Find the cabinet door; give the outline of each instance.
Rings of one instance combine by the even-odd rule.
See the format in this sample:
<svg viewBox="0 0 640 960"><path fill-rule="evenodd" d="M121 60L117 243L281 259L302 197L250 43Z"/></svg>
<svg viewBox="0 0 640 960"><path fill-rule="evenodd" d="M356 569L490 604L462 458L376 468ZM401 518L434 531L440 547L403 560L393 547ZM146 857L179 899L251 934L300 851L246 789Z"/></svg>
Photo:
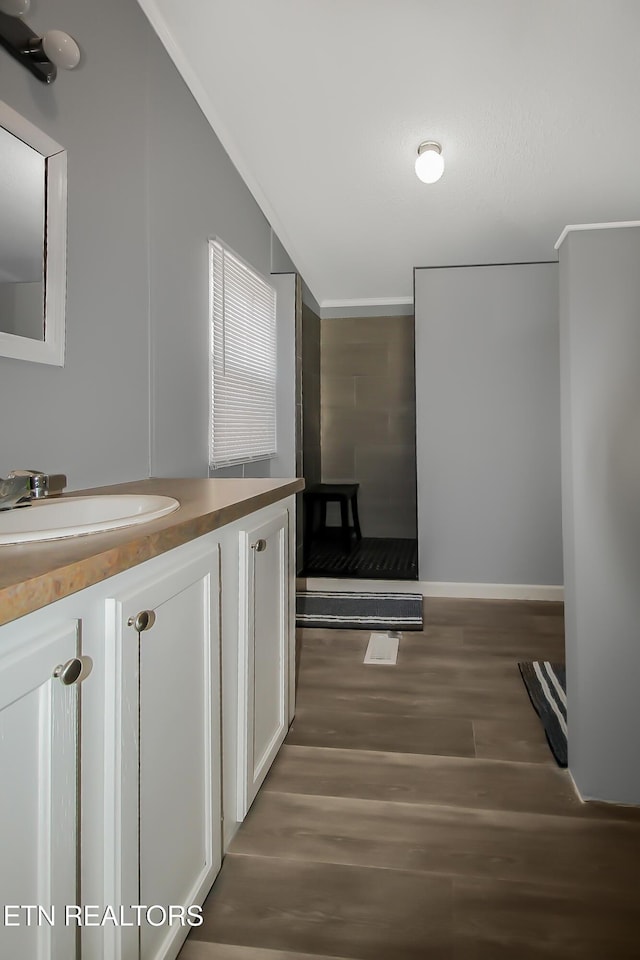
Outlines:
<svg viewBox="0 0 640 960"><path fill-rule="evenodd" d="M39 960L66 960L76 957L76 929L65 924L65 906L78 903L77 880L77 684L67 685L55 674L57 668L77 656L77 627L75 623L4 649L0 655L0 768L3 772L0 793L0 842L1 846L0 901L5 914L0 920L0 956Z"/></svg>
<svg viewBox="0 0 640 960"><path fill-rule="evenodd" d="M104 831L107 848L116 838L111 863L111 895L115 904L143 904L160 908L201 905L221 864L219 635L218 622L218 555L209 548L206 555L177 565L165 577L150 579L109 603L111 663L108 670L113 686L110 697L114 715L106 718L109 731L107 782L115 781L116 789ZM156 908L147 923L131 929L120 928L112 931L109 957L148 960L175 957L190 928L174 916L173 924ZM134 620L141 611L150 612L148 629L137 631Z"/></svg>
<svg viewBox="0 0 640 960"><path fill-rule="evenodd" d="M239 751L238 818L243 820L286 735L288 724L289 607L288 596L288 513L284 511L272 519L242 532L241 539L239 686Z"/></svg>

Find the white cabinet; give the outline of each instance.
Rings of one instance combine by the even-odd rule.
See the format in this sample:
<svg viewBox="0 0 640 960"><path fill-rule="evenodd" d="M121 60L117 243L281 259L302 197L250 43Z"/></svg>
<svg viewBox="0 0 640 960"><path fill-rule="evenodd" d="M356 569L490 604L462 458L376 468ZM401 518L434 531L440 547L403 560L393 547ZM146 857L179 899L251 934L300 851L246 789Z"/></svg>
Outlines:
<svg viewBox="0 0 640 960"><path fill-rule="evenodd" d="M55 960L71 960L76 957L75 929L65 924L65 908L78 902L77 867L78 842L77 779L77 730L78 690L74 668L81 663L77 660L77 624L73 622L52 630L18 638L0 648L0 768L3 774L0 795L0 900L4 914L0 921L0 956Z"/></svg>
<svg viewBox="0 0 640 960"><path fill-rule="evenodd" d="M220 868L222 849L221 817L220 656L218 617L218 546L207 537L198 554L182 549L182 560L160 578L155 571L143 580L144 568L137 570L136 583L107 601L106 670L105 781L116 787L105 808L104 856L107 869L106 903L153 905L154 909L140 927L113 927L108 931L110 956L124 960L157 960L175 957L190 928L176 910L169 924L168 908L201 904Z"/></svg>
<svg viewBox="0 0 640 960"><path fill-rule="evenodd" d="M244 528L240 534L240 571L238 731L238 820L244 818L286 735L288 727L289 631L289 518L286 510L281 510L275 516Z"/></svg>
<svg viewBox="0 0 640 960"><path fill-rule="evenodd" d="M293 712L294 642L293 534L294 502L292 496L0 627L0 761L4 780L0 796L0 895L3 905L36 905L55 912L55 924L28 922L24 908L14 914L20 926L0 925L0 957L41 960L77 960L79 943L83 960L174 960L191 927L168 909L202 905L220 867L222 854L250 805L286 733ZM81 699L78 684L65 684L55 670L77 656L84 663ZM66 905L84 904L80 926L63 922ZM158 906L140 928L130 905ZM136 616L148 612L148 629L136 630ZM104 914L111 907L116 922Z"/></svg>

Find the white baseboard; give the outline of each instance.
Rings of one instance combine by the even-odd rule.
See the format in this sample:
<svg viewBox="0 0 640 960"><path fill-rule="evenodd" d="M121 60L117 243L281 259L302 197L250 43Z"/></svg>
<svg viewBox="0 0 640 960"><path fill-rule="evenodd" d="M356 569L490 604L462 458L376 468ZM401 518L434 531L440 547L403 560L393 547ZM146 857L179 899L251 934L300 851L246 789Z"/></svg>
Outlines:
<svg viewBox="0 0 640 960"><path fill-rule="evenodd" d="M330 578L297 578L296 585L299 590L317 590L344 592L357 592L361 591L374 593L387 592L410 593L420 593L426 597L477 599L563 601L564 597L564 586L546 585L498 584L476 583L453 583L424 581L348 579Z"/></svg>
<svg viewBox="0 0 640 960"><path fill-rule="evenodd" d="M583 804L596 803L604 805L605 804L617 809L622 808L633 810L634 812L640 810L640 803L636 797L634 800L618 800L610 798L603 798L595 796L583 795L577 785L570 769L567 767L567 773L577 797Z"/></svg>
<svg viewBox="0 0 640 960"><path fill-rule="evenodd" d="M564 587L552 585L500 584L478 583L463 583L419 582L424 596L431 597L478 599L562 601L564 597Z"/></svg>
<svg viewBox="0 0 640 960"><path fill-rule="evenodd" d="M567 773L572 785L577 798L581 803L585 803L585 799L582 795L575 781L570 769L568 767L565 773Z"/></svg>
<svg viewBox="0 0 640 960"><path fill-rule="evenodd" d="M296 581L297 590L320 591L353 592L381 593L386 592L409 593L421 593L421 585L416 581L373 580L359 579L310 577L303 578L298 577Z"/></svg>

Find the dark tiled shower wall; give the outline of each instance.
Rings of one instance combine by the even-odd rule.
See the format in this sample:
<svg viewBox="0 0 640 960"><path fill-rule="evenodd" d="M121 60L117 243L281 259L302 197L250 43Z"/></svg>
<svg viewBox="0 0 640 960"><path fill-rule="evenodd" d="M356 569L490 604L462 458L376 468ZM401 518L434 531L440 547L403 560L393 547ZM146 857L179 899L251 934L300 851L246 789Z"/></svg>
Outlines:
<svg viewBox="0 0 640 960"><path fill-rule="evenodd" d="M414 320L412 316L326 319L321 320L321 429L322 477L324 481L354 480L360 483L359 502L362 531L365 537L416 538L416 507Z"/></svg>
<svg viewBox="0 0 640 960"><path fill-rule="evenodd" d="M298 273L296 277L295 300L295 347L296 353L295 398L296 403L295 420L295 453L296 477L304 477L303 438L303 399L302 384L303 372L302 349L302 280ZM301 571L304 559L302 514L303 510L303 493L297 493L296 498L296 571Z"/></svg>
<svg viewBox="0 0 640 960"><path fill-rule="evenodd" d="M302 309L302 392L303 414L303 435L302 440L304 475L308 485L321 480L321 319L304 303Z"/></svg>
<svg viewBox="0 0 640 960"><path fill-rule="evenodd" d="M296 423L297 427L296 448L297 475L305 477L307 485L317 482L321 479L320 416L320 318L300 299L297 307L296 348L297 352ZM302 494L297 494L297 571L303 568L303 526L304 528Z"/></svg>

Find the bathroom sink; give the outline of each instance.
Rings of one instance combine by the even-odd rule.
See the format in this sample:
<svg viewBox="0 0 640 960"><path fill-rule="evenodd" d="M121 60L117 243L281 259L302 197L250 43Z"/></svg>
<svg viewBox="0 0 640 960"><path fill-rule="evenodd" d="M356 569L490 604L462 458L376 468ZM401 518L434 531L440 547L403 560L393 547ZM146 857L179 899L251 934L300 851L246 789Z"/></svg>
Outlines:
<svg viewBox="0 0 640 960"><path fill-rule="evenodd" d="M179 501L170 497L153 495L118 494L80 497L67 497L40 502L34 501L31 505L0 512L0 545L23 543L72 537L97 533L149 522L172 512L180 506Z"/></svg>

